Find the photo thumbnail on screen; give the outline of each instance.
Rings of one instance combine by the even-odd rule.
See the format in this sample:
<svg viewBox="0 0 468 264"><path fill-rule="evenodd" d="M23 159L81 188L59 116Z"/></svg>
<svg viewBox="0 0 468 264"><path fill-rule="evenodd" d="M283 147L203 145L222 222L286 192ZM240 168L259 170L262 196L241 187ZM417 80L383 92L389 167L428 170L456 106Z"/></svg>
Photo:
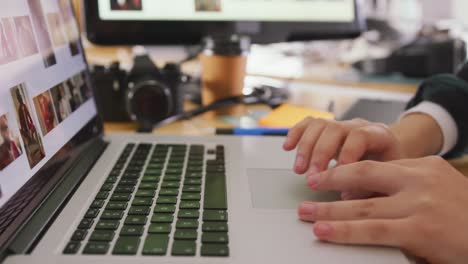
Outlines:
<svg viewBox="0 0 468 264"><path fill-rule="evenodd" d="M58 120L55 109L50 92L51 91L47 91L41 94L40 94L33 99L42 132L44 136L54 129L58 124Z"/></svg>
<svg viewBox="0 0 468 264"><path fill-rule="evenodd" d="M18 132L13 129L12 123L11 119L8 114L4 114L0 116L0 171L6 168L23 154L23 151L20 144Z"/></svg>
<svg viewBox="0 0 468 264"><path fill-rule="evenodd" d="M79 40L80 36L79 28L76 20L74 17L73 8L71 4L71 1L67 0L58 0L59 7L60 11L60 15L62 16L62 20L64 31L68 40L69 47L72 55L73 56L80 54L80 44Z"/></svg>
<svg viewBox="0 0 468 264"><path fill-rule="evenodd" d="M31 108L29 102L29 96L26 88L24 84L19 84L21 85L16 86L11 89L11 96L13 100L15 108L16 116L19 128L20 134L24 144L26 154L31 168L35 167L45 156L45 152L42 140L37 129L37 125L32 116Z"/></svg>
<svg viewBox="0 0 468 264"><path fill-rule="evenodd" d="M42 5L40 0L28 0L28 5L31 13L31 17L37 38L40 51L43 58L43 61L46 68L54 65L57 63L51 39L49 33L45 16Z"/></svg>

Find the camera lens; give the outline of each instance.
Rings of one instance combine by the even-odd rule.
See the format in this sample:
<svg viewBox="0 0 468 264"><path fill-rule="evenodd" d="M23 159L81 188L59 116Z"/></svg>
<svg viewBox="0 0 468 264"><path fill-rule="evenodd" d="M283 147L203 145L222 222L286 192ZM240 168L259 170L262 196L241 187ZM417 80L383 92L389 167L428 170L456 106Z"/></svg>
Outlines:
<svg viewBox="0 0 468 264"><path fill-rule="evenodd" d="M173 110L172 96L168 87L154 80L151 80L139 83L129 90L127 98L127 109L132 120L144 123L154 124L168 117Z"/></svg>

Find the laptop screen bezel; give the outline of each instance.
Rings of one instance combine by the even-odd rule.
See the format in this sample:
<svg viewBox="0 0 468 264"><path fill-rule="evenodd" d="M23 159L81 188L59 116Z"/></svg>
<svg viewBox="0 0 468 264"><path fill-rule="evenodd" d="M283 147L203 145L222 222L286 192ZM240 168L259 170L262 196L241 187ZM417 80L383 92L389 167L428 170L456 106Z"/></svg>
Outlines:
<svg viewBox="0 0 468 264"><path fill-rule="evenodd" d="M80 53L85 64L84 74L88 85L91 89L93 94L92 99L96 108L96 115L77 132L54 156L16 192L10 200L0 208L0 217L5 216L7 212L17 204L20 203L22 198L30 192L37 192L37 195L30 200L27 205L14 219L0 235L0 253L4 254L7 250L9 244L18 232L27 222L35 212L47 198L61 180L65 177L66 173L73 164L76 159L86 150L88 145L98 138L102 138L104 134L104 124L101 116L98 111L95 98L96 90L90 74L90 69L84 48L81 35L78 40ZM77 16L75 10L73 10L73 15L76 20ZM57 167L57 163L62 165Z"/></svg>

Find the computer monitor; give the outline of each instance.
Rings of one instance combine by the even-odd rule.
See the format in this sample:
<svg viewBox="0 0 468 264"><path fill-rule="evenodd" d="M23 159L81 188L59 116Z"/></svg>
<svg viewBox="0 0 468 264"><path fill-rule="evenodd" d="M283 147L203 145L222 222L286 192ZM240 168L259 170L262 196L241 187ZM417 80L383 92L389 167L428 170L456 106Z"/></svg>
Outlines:
<svg viewBox="0 0 468 264"><path fill-rule="evenodd" d="M361 33L365 25L358 0L212 0L98 0L85 2L86 29L88 37L92 42L100 44L168 44L190 45L199 43L203 37L208 35L235 34L249 35L254 43L266 43L355 37Z"/></svg>

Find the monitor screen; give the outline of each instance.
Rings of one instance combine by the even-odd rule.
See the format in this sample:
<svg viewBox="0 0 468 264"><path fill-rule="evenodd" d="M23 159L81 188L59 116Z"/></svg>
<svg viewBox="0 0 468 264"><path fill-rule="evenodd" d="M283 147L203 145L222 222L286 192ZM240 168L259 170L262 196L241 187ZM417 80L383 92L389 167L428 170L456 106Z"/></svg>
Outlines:
<svg viewBox="0 0 468 264"><path fill-rule="evenodd" d="M363 18L358 0L169 0L99 0L95 1L84 1L85 8L86 28L88 39L99 44L168 44L185 45L198 44L206 35L235 34L249 35L254 43L268 43L288 41L340 38L348 38L358 36L365 27Z"/></svg>
<svg viewBox="0 0 468 264"><path fill-rule="evenodd" d="M0 208L9 202L15 194L52 161L59 153L63 154L71 149L70 142L96 116L97 112L86 70L87 66L79 38L79 31L70 2L66 0L0 0L0 148Z"/></svg>
<svg viewBox="0 0 468 264"><path fill-rule="evenodd" d="M313 22L351 22L355 20L354 0L313 0L309 1L293 0L170 0L99 0L99 10L100 18L104 20L150 20L185 21L264 21Z"/></svg>

